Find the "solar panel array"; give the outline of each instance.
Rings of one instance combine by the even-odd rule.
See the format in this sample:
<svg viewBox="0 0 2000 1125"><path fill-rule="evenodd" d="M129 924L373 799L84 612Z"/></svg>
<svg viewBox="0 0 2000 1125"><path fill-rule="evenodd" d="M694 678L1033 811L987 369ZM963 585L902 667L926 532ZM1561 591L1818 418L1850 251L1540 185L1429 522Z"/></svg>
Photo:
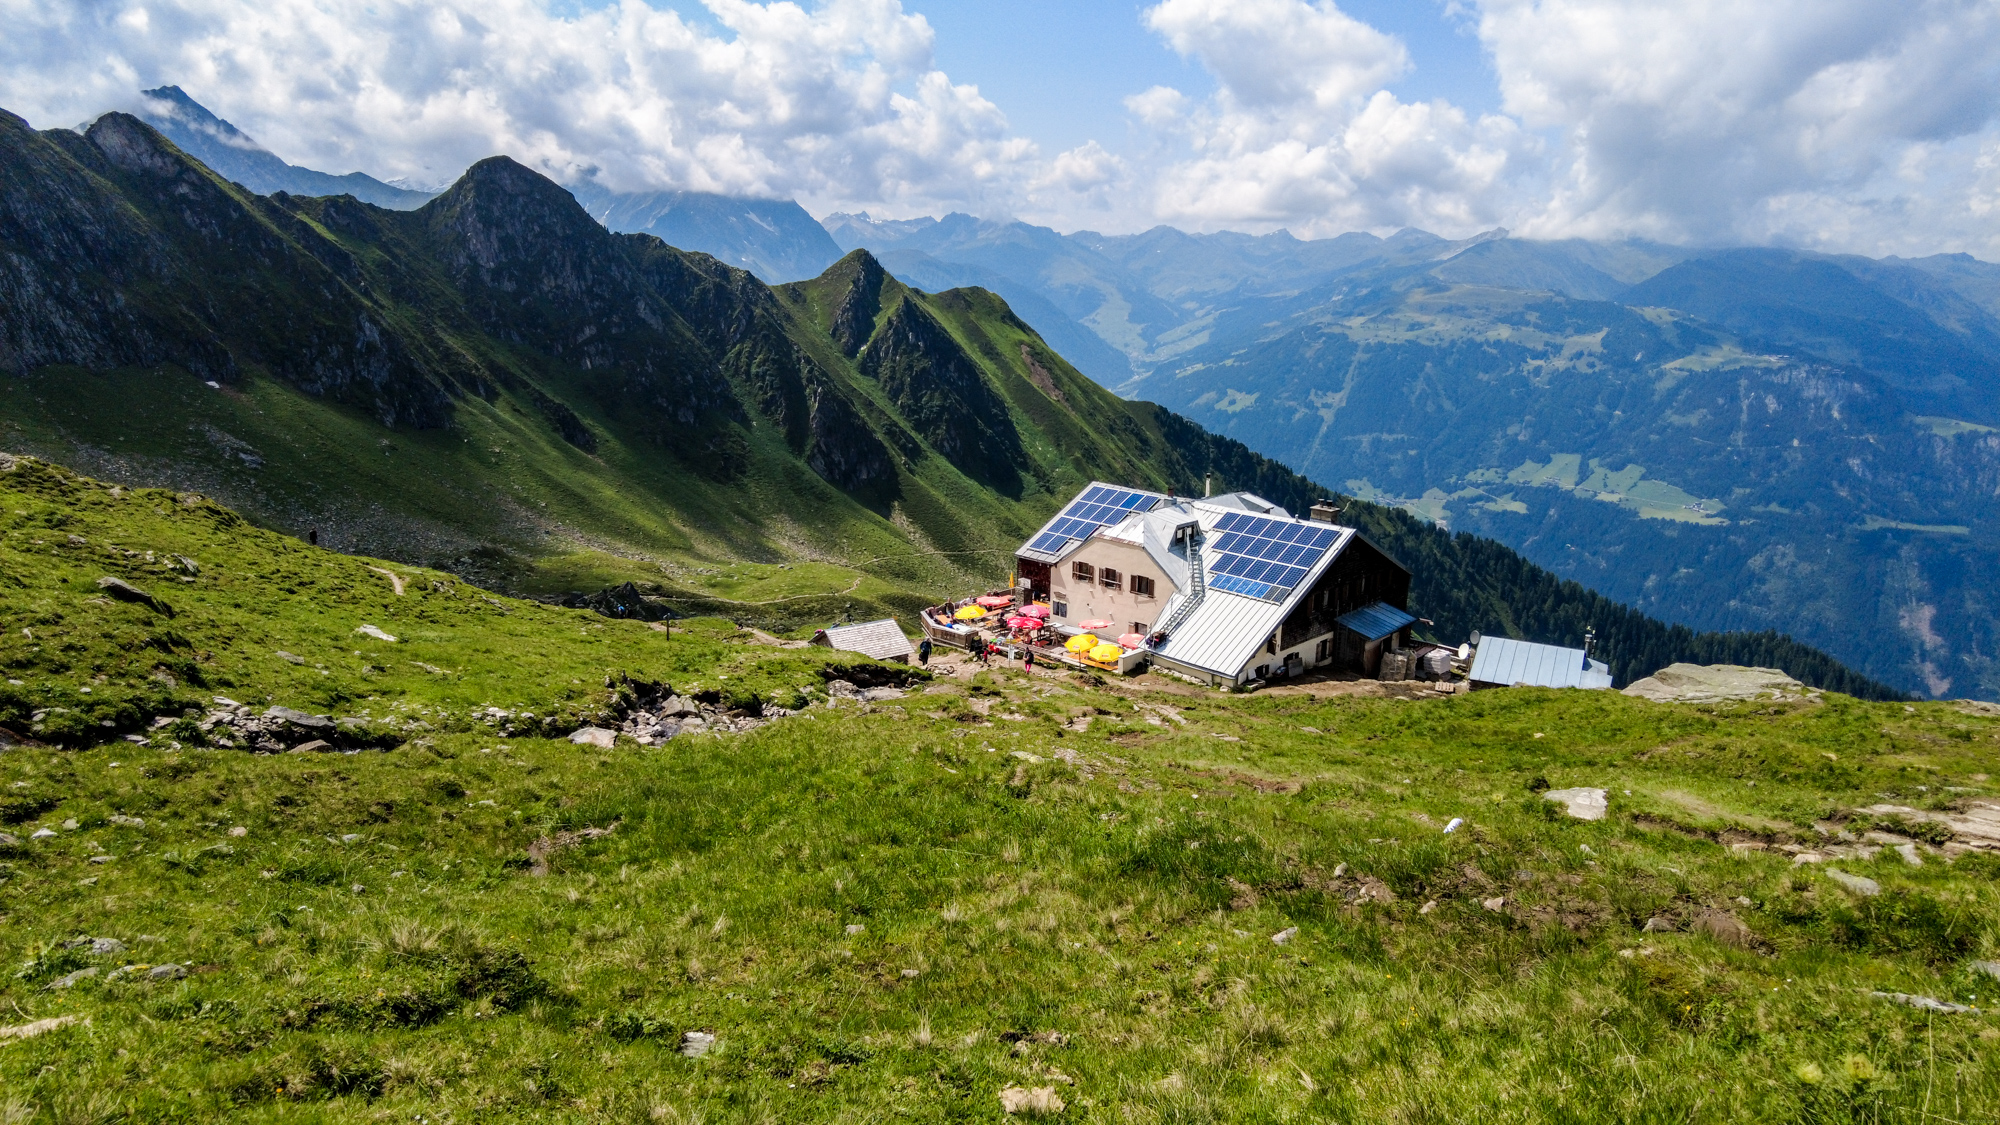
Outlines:
<svg viewBox="0 0 2000 1125"><path fill-rule="evenodd" d="M1136 511L1150 510L1158 498L1150 493L1094 485L1068 507L1045 531L1029 544L1030 549L1060 555L1070 540L1086 538L1098 528L1120 522Z"/></svg>
<svg viewBox="0 0 2000 1125"><path fill-rule="evenodd" d="M1265 600L1280 600L1303 579L1340 535L1337 528L1262 517L1244 513L1225 513L1213 528L1213 549L1219 557L1210 568L1207 583L1213 588Z"/></svg>

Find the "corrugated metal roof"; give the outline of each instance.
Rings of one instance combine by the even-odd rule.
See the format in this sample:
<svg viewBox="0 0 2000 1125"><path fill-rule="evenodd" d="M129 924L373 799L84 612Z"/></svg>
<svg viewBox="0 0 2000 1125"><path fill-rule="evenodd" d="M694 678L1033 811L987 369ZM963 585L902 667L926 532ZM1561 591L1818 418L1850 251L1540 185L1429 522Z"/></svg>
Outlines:
<svg viewBox="0 0 2000 1125"><path fill-rule="evenodd" d="M878 659L906 659L913 653L910 642L893 618L828 628L823 631L830 646L837 650L855 652Z"/></svg>
<svg viewBox="0 0 2000 1125"><path fill-rule="evenodd" d="M1210 589L1200 607L1155 651L1174 661L1233 677L1276 629L1288 611L1287 606Z"/></svg>
<svg viewBox="0 0 2000 1125"><path fill-rule="evenodd" d="M1601 662L1588 660L1582 650L1489 636L1480 640L1468 678L1472 681L1510 686L1609 688L1611 683L1608 667Z"/></svg>
<svg viewBox="0 0 2000 1125"><path fill-rule="evenodd" d="M1358 534L1353 528L1340 527L1341 535L1282 602L1251 598L1210 587L1201 606L1156 651L1171 660L1232 677L1254 658L1272 633ZM1219 553L1214 550L1213 525L1227 510L1196 501L1192 505L1204 529L1204 568L1211 568ZM1178 598L1163 609L1161 620L1170 617L1177 605Z"/></svg>
<svg viewBox="0 0 2000 1125"><path fill-rule="evenodd" d="M1339 624L1371 641L1379 640L1415 622L1416 618L1403 610L1377 602L1336 618Z"/></svg>

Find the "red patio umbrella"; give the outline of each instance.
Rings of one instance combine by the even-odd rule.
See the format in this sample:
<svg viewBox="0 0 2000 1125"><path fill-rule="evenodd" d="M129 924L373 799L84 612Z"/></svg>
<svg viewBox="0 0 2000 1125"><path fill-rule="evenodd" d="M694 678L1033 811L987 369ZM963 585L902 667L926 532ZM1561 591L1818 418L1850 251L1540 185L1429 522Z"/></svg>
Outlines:
<svg viewBox="0 0 2000 1125"><path fill-rule="evenodd" d="M990 595L977 598L976 604L989 608L995 608L1013 605L1013 599L1005 596Z"/></svg>
<svg viewBox="0 0 2000 1125"><path fill-rule="evenodd" d="M1049 606L1037 603L1033 603L1022 607L1019 611L1021 615L1038 618L1046 618L1050 616L1051 611Z"/></svg>
<svg viewBox="0 0 2000 1125"><path fill-rule="evenodd" d="M1121 635L1118 639L1118 643L1123 647L1129 650L1136 650L1144 646L1145 639L1142 634L1134 632Z"/></svg>
<svg viewBox="0 0 2000 1125"><path fill-rule="evenodd" d="M1039 618L1021 615L1007 617L1005 624L1012 629L1038 629L1044 624Z"/></svg>
<svg viewBox="0 0 2000 1125"><path fill-rule="evenodd" d="M1093 631L1108 628L1113 624L1110 621L1101 619L1094 619L1088 621L1080 622L1079 628L1089 631Z"/></svg>

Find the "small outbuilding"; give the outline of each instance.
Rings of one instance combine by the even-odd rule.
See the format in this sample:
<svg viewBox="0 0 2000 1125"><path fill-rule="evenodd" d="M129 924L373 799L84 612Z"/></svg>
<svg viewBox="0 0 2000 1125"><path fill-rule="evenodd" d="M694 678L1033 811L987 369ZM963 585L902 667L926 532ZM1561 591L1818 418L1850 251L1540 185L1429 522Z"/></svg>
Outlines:
<svg viewBox="0 0 2000 1125"><path fill-rule="evenodd" d="M1607 663L1590 658L1585 650L1534 643L1506 638L1486 636L1478 641L1468 677L1475 689L1496 687L1527 686L1562 688L1610 689L1614 683Z"/></svg>
<svg viewBox="0 0 2000 1125"><path fill-rule="evenodd" d="M875 659L908 663L913 653L912 644L893 618L825 628L814 633L812 644L865 655Z"/></svg>

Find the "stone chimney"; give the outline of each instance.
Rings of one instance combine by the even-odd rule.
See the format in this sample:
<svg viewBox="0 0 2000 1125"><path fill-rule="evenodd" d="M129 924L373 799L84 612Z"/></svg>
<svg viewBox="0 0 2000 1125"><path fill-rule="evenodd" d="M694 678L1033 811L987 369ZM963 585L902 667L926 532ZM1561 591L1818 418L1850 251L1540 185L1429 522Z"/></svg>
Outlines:
<svg viewBox="0 0 2000 1125"><path fill-rule="evenodd" d="M1330 500L1322 499L1312 505L1309 511L1309 519L1314 522L1336 523L1343 509L1335 504Z"/></svg>

